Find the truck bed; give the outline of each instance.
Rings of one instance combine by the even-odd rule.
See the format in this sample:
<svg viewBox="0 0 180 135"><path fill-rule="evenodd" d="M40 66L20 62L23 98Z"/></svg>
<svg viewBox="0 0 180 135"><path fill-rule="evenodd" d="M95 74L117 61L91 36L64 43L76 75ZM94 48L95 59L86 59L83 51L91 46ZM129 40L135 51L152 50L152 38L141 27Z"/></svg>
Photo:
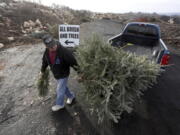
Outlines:
<svg viewBox="0 0 180 135"><path fill-rule="evenodd" d="M117 47L129 52L134 53L137 55L146 55L149 59L154 61L162 65L167 65L169 60L170 55L169 57L170 52L169 51L164 43L161 38L160 29L156 24L143 23L137 22L131 22L133 23L128 23L124 29L123 32L109 39L108 42L113 46Z"/></svg>
<svg viewBox="0 0 180 135"><path fill-rule="evenodd" d="M150 57L152 57L153 51L153 47L145 46L138 45L132 44L127 44L123 46L122 45L123 50L133 53L135 53L137 55L146 55Z"/></svg>

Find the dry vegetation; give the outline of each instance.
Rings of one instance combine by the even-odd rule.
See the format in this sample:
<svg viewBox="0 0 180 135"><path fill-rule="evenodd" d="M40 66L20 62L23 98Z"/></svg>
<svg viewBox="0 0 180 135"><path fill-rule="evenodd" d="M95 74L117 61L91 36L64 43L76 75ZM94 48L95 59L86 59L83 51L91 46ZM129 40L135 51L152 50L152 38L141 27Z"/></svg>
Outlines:
<svg viewBox="0 0 180 135"><path fill-rule="evenodd" d="M60 7L56 5L54 5L51 7L47 7L36 3L26 2L18 2L11 0L5 1L7 0L1 0L0 3L0 32L1 34L0 39L1 43L5 44L5 46L9 45L10 44L16 44L22 42L32 42L32 38L28 36L30 35L34 35L32 36L38 37L40 37L36 35L42 32L49 32L55 36L56 38L57 36L57 28L57 24L61 24L65 23L70 24L80 24L83 22L91 21L92 15L92 13L88 11L76 11L71 9L67 7ZM28 22L32 23L31 24L31 25L27 31L23 31L25 30L24 24ZM37 29L37 26L35 30L36 21L39 20L42 26L42 28Z"/></svg>

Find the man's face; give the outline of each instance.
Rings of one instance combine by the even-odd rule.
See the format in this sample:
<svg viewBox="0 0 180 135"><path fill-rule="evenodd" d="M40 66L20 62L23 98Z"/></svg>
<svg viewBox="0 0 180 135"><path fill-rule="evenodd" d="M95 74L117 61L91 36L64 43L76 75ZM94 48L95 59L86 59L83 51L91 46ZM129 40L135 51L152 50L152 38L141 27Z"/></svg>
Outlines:
<svg viewBox="0 0 180 135"><path fill-rule="evenodd" d="M56 51L57 49L57 45L52 46L54 47L49 47L48 50L51 51Z"/></svg>

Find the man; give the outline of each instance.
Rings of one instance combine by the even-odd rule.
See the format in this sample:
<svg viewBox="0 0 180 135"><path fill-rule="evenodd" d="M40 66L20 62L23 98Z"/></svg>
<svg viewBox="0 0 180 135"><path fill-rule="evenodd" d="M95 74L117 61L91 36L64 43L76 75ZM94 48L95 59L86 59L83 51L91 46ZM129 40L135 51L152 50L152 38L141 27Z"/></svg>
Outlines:
<svg viewBox="0 0 180 135"><path fill-rule="evenodd" d="M50 35L47 35L43 37L43 41L46 47L46 49L43 56L42 62L41 73L44 73L48 65L49 65L52 72L54 76L57 81L57 88L56 93L57 91L56 103L53 107L52 105L52 111L57 111L64 108L64 98L65 94L67 96L67 100L66 103L70 105L75 97L74 93L69 90L67 86L68 79L70 72L70 67L72 67L76 70L77 63L75 58L74 57L71 52L64 47L57 41L53 39Z"/></svg>

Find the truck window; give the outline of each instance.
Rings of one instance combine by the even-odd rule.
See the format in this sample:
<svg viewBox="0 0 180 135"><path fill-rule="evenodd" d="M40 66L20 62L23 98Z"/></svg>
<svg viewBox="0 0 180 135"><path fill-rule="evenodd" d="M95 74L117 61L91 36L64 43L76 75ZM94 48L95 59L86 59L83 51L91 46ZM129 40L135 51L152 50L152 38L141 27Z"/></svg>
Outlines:
<svg viewBox="0 0 180 135"><path fill-rule="evenodd" d="M128 26L125 33L128 34L133 34L140 35L144 36L157 37L158 35L157 29L151 26L145 25L132 25Z"/></svg>

